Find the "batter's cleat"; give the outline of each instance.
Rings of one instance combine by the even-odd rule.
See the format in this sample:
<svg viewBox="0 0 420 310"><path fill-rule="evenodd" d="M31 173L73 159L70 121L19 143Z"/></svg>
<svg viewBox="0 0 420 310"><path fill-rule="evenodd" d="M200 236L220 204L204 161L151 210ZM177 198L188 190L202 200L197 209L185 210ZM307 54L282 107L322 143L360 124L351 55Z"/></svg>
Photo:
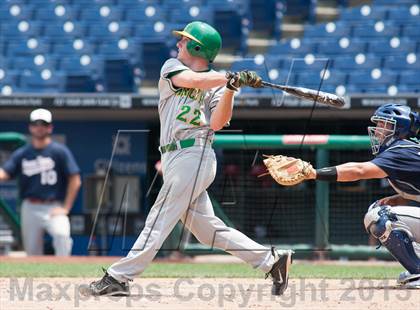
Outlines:
<svg viewBox="0 0 420 310"><path fill-rule="evenodd" d="M270 275L273 281L272 290L272 295L276 295L279 296L283 294L287 288L288 284L289 276L289 270L292 263L292 254L295 253L291 250L283 251L281 254L274 249L274 246L272 249L272 253L275 257L276 261L273 265L271 270L266 274L266 278Z"/></svg>
<svg viewBox="0 0 420 310"><path fill-rule="evenodd" d="M407 271L405 271L401 273L397 282L400 288L409 288L411 289L420 288L420 274L412 274Z"/></svg>
<svg viewBox="0 0 420 310"><path fill-rule="evenodd" d="M129 287L127 283L117 281L116 279L109 275L103 267L105 274L100 280L92 282L88 285L80 287L80 291L82 295L89 296L101 296L105 295L110 296L129 296Z"/></svg>

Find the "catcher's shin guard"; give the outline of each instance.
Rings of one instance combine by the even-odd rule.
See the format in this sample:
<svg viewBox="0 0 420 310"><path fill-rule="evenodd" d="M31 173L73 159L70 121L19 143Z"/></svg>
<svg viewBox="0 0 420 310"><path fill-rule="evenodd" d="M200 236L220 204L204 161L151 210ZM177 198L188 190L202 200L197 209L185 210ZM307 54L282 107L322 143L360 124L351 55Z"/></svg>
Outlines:
<svg viewBox="0 0 420 310"><path fill-rule="evenodd" d="M392 212L390 206L377 206L369 209L365 216L364 221L367 232L378 239L382 245L386 247L396 260L400 262L402 266L412 274L420 274L420 259L414 251L412 234L409 227L402 222L398 220L397 216Z"/></svg>

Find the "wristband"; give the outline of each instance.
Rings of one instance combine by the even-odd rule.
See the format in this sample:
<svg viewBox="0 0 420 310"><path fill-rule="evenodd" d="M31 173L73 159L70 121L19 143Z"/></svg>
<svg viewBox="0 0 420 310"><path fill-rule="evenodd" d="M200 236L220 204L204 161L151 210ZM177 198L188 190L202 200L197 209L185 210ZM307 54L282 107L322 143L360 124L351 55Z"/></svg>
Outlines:
<svg viewBox="0 0 420 310"><path fill-rule="evenodd" d="M325 167L320 169L316 169L316 180L327 181L337 181L337 170L336 166L332 166L334 167Z"/></svg>

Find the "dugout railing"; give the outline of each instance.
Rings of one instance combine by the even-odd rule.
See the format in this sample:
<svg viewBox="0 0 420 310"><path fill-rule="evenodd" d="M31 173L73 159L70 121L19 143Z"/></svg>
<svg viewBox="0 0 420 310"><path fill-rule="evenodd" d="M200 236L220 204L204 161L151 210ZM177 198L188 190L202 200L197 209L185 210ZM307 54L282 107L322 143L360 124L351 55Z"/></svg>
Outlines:
<svg viewBox="0 0 420 310"><path fill-rule="evenodd" d="M365 161L371 158L369 136L319 135L264 135L218 134L213 145L218 156L218 172L215 181L208 190L217 215L223 219L227 225L237 228L252 238L264 244L295 249L297 258L327 257L332 258L365 259L371 257L388 259L390 256L385 249L376 249L375 241L370 239L363 226L363 217L370 203L383 196L393 193L384 181L377 180L346 183L332 183L321 181L308 181L296 187L281 187L269 177L258 178L258 174L263 173L262 154L282 154L301 158L309 161L316 167L323 167L351 161ZM183 239L182 251L188 254L207 253L219 253L220 251L196 242L193 236Z"/></svg>
<svg viewBox="0 0 420 310"><path fill-rule="evenodd" d="M9 230L4 227L0 226L0 253L6 253L6 254L10 251L11 245L14 241L14 236L19 239L20 237L20 219L15 211L0 195L0 216L7 225L13 231L13 237L10 233ZM0 150L10 152L23 145L26 143L26 139L24 135L19 133L11 132L0 133Z"/></svg>

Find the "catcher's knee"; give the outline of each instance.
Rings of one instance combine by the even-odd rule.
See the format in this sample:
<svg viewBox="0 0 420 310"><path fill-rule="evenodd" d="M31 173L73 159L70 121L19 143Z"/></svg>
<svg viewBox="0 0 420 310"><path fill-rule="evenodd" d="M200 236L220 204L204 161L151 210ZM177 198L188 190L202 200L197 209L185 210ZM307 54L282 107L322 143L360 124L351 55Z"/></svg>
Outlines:
<svg viewBox="0 0 420 310"><path fill-rule="evenodd" d="M389 251L410 273L415 274L420 273L420 259L416 254L413 244L413 235L409 227L403 222L399 220L396 215L392 212L392 208L388 206L382 206L372 205L366 214L364 220L365 227L368 233L380 241Z"/></svg>

